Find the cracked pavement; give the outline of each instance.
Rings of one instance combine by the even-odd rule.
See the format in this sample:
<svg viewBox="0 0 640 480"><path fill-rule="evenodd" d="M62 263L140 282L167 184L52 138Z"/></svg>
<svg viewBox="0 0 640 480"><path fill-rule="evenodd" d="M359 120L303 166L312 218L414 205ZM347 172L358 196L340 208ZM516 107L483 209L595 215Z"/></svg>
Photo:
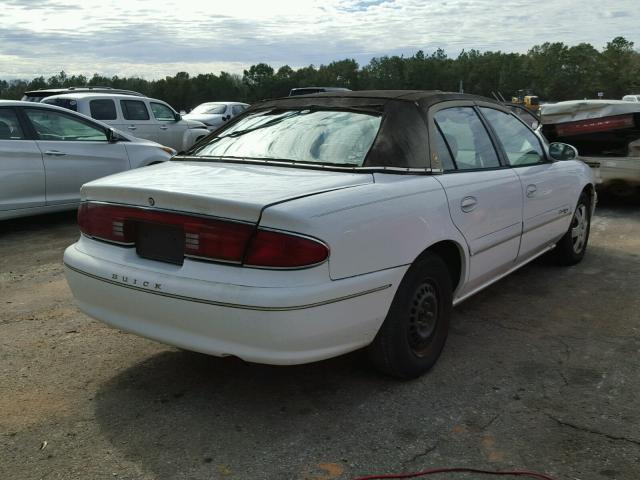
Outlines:
<svg viewBox="0 0 640 480"><path fill-rule="evenodd" d="M428 375L411 382L399 382L377 375L360 352L316 364L288 367L270 367L188 353L109 328L79 313L62 276L61 253L77 236L73 213L0 222L0 479L163 479L273 479L316 480L345 479L372 473L395 473L441 467L538 470L561 480L638 480L640 472L640 207L604 198L594 219L589 249L583 263L571 268L558 268L547 258L539 259L455 308L450 336L439 363ZM467 475L440 475L434 478L478 478Z"/></svg>

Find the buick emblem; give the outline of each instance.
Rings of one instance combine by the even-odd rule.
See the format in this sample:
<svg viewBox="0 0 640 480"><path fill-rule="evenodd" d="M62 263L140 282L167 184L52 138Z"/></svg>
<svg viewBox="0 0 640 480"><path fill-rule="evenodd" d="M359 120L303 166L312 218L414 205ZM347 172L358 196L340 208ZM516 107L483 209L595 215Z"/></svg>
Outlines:
<svg viewBox="0 0 640 480"><path fill-rule="evenodd" d="M150 206L154 206L155 205L155 201L153 197L149 197L148 200L148 202Z"/></svg>

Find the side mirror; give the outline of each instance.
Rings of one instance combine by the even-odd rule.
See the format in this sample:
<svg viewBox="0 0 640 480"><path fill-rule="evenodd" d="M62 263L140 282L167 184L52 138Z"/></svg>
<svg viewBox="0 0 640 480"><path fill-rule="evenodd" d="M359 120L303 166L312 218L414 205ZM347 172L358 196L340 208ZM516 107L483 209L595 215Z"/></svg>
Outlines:
<svg viewBox="0 0 640 480"><path fill-rule="evenodd" d="M550 144L549 149L549 153L552 159L557 160L570 160L574 159L578 157L578 152L576 148L571 145L559 142L555 142Z"/></svg>
<svg viewBox="0 0 640 480"><path fill-rule="evenodd" d="M176 122L181 120L182 118L181 114L176 112L174 112L174 119Z"/></svg>
<svg viewBox="0 0 640 480"><path fill-rule="evenodd" d="M117 143L121 138L113 128L109 128L106 132L107 138L108 143Z"/></svg>

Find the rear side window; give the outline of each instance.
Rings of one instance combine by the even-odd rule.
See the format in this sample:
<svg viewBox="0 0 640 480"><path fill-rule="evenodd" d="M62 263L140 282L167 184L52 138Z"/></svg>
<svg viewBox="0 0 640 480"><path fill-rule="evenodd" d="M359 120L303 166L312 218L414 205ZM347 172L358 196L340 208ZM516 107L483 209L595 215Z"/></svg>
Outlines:
<svg viewBox="0 0 640 480"><path fill-rule="evenodd" d="M235 105L233 106L232 107L232 112L233 116L235 116L241 114L245 109L246 108L240 105Z"/></svg>
<svg viewBox="0 0 640 480"><path fill-rule="evenodd" d="M150 118L149 113L146 106L144 102L140 101L132 100L121 100L121 106L123 113L124 119L129 120L149 120Z"/></svg>
<svg viewBox="0 0 640 480"><path fill-rule="evenodd" d="M455 170L455 165L452 158L451 153L449 149L439 128L437 128L435 147L435 149L443 169L445 171Z"/></svg>
<svg viewBox="0 0 640 480"><path fill-rule="evenodd" d="M442 133L452 155L458 170L471 169L483 169L500 167L499 159L488 133L473 107L454 107L438 111L434 117L437 125Z"/></svg>
<svg viewBox="0 0 640 480"><path fill-rule="evenodd" d="M175 121L174 112L166 105L154 102L150 103L154 118L161 121Z"/></svg>
<svg viewBox="0 0 640 480"><path fill-rule="evenodd" d="M5 108L0 108L0 140L20 140L24 139L23 131L19 123L15 112L13 109Z"/></svg>
<svg viewBox="0 0 640 480"><path fill-rule="evenodd" d="M45 99L42 103L54 105L74 111L77 111L77 102L75 99L59 98L55 98L53 99Z"/></svg>
<svg viewBox="0 0 640 480"><path fill-rule="evenodd" d="M90 100L90 113L92 118L99 120L115 120L117 117L115 105L114 101L110 99L101 99L97 100Z"/></svg>
<svg viewBox="0 0 640 480"><path fill-rule="evenodd" d="M544 153L538 137L522 123L513 116L504 112L491 108L481 107L481 111L492 127L504 149L510 165L515 166L535 165L545 161Z"/></svg>

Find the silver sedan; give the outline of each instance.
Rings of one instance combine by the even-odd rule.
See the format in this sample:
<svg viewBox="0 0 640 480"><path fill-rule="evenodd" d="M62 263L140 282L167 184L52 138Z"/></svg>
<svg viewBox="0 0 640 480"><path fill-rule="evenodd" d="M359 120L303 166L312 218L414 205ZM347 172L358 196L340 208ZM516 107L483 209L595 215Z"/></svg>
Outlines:
<svg viewBox="0 0 640 480"><path fill-rule="evenodd" d="M0 100L0 220L17 217L76 208L80 198L80 187L86 182L115 173L169 160L176 153L173 149L117 131L108 125L62 108L29 102Z"/></svg>

